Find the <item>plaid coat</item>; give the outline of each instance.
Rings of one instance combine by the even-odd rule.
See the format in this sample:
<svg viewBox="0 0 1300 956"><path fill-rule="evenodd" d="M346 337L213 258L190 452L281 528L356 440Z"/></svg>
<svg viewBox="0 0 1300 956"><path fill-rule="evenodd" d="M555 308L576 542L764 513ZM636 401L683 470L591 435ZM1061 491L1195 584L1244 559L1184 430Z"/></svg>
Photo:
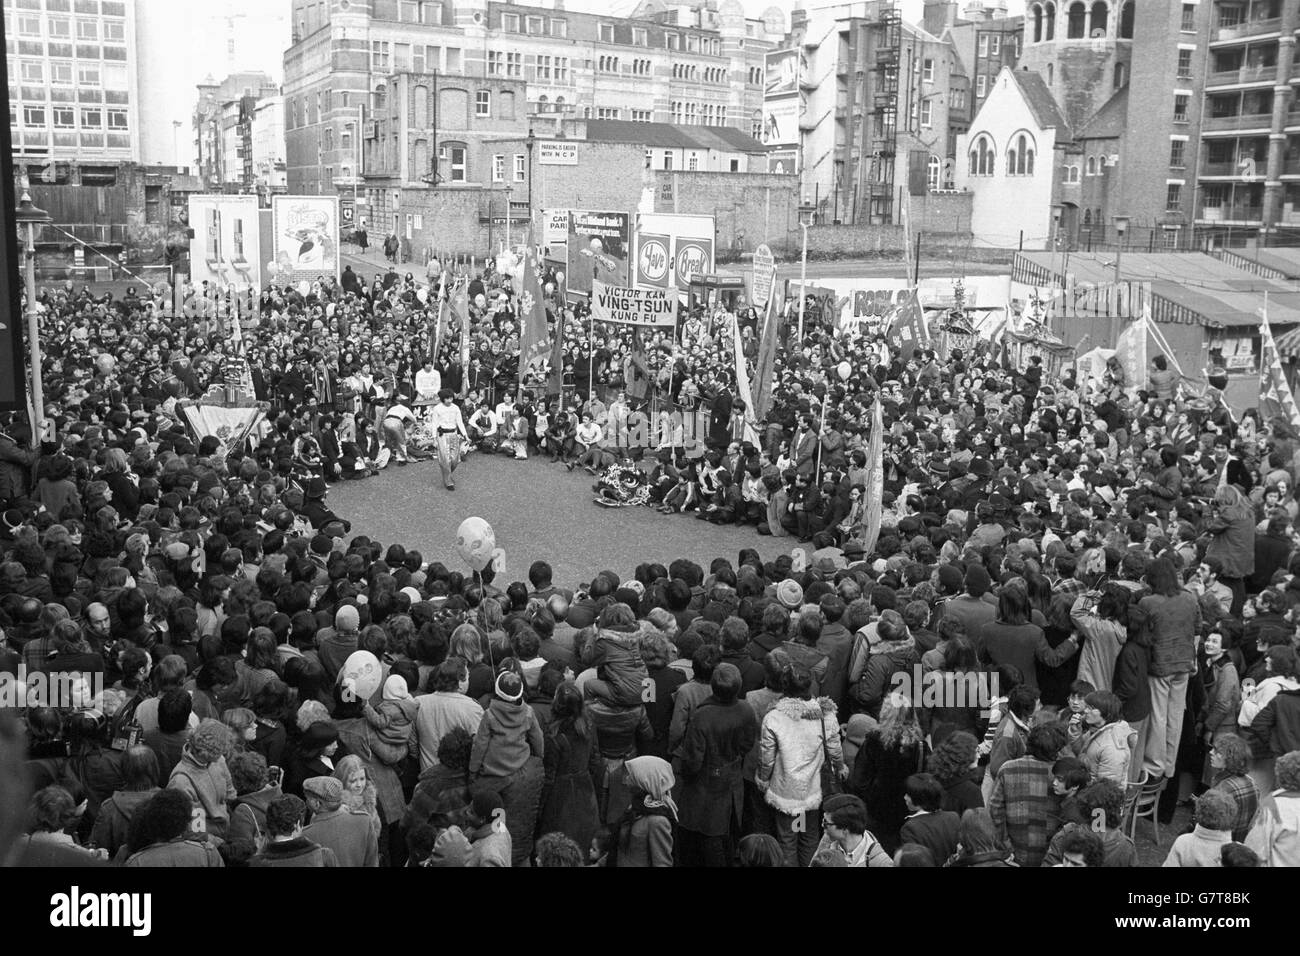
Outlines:
<svg viewBox="0 0 1300 956"><path fill-rule="evenodd" d="M1025 867L1038 867L1042 862L1052 836L1060 823L1058 799L1051 791L1051 764L1029 756L1006 761L998 772L989 803L990 814L1002 840L1010 845L1018 865Z"/></svg>

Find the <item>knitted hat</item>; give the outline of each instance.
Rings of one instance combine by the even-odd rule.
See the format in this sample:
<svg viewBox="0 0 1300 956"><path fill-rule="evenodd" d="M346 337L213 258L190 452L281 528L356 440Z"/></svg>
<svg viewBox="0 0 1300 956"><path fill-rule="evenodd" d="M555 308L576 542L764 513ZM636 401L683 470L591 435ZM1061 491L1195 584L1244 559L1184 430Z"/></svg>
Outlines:
<svg viewBox="0 0 1300 956"><path fill-rule="evenodd" d="M503 671L498 677L495 684L495 692L498 698L507 702L517 703L522 700L524 691L523 681L514 671Z"/></svg>
<svg viewBox="0 0 1300 956"><path fill-rule="evenodd" d="M784 606L790 609L795 609L801 606L803 599L803 589L798 582L788 578L777 584L776 593L778 601Z"/></svg>

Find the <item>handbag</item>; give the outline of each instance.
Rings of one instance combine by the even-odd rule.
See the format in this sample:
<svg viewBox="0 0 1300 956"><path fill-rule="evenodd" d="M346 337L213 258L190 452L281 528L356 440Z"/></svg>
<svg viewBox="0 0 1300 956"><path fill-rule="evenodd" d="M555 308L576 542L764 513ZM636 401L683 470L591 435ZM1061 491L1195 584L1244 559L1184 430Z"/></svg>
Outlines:
<svg viewBox="0 0 1300 956"><path fill-rule="evenodd" d="M830 755L826 736L824 718L821 722L821 731L824 760L820 770L820 781L823 801L829 797L843 793L843 786L839 776L836 772Z"/></svg>

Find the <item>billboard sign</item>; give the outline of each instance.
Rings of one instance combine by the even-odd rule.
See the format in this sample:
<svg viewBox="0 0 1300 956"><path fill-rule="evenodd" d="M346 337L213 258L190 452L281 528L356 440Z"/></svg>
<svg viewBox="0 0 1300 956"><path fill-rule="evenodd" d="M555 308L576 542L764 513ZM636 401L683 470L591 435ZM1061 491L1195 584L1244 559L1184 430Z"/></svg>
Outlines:
<svg viewBox="0 0 1300 956"><path fill-rule="evenodd" d="M259 204L257 196L217 195L191 195L188 200L189 223L194 232L191 248L191 281L197 286L206 281L218 288L261 288L263 264L259 226Z"/></svg>
<svg viewBox="0 0 1300 956"><path fill-rule="evenodd" d="M277 276L297 281L302 279L313 280L322 276L338 277L340 269L338 251L339 229L339 197L323 196L281 196L272 197L274 257L278 269Z"/></svg>
<svg viewBox="0 0 1300 956"><path fill-rule="evenodd" d="M642 288L676 288L685 289L692 275L710 273L714 270L714 248L715 220L713 216L660 213L643 213L638 216L635 236L636 244L632 285Z"/></svg>
<svg viewBox="0 0 1300 956"><path fill-rule="evenodd" d="M770 149L781 148L797 152L799 144L799 121L803 106L803 97L800 91L800 79L806 72L806 64L800 48L769 52L765 58L765 83L763 109L763 127L759 139ZM793 168L783 172L796 172Z"/></svg>
<svg viewBox="0 0 1300 956"><path fill-rule="evenodd" d="M577 144L572 142L540 141L538 145L539 149L539 157L538 161L540 165L563 166L578 166Z"/></svg>
<svg viewBox="0 0 1300 956"><path fill-rule="evenodd" d="M631 243L631 216L625 212L606 212L574 210L570 213L567 237L567 251L568 267L565 285L570 292L591 293L593 279L615 286L627 286L629 282L629 254Z"/></svg>
<svg viewBox="0 0 1300 956"><path fill-rule="evenodd" d="M542 210L543 233L542 238L543 245L550 246L563 246L567 240L569 228L569 211L560 209Z"/></svg>
<svg viewBox="0 0 1300 956"><path fill-rule="evenodd" d="M751 298L754 305L761 308L766 306L770 299L775 282L776 272L776 264L774 256L768 245L764 243L758 246L754 253L753 260L753 270L751 282Z"/></svg>

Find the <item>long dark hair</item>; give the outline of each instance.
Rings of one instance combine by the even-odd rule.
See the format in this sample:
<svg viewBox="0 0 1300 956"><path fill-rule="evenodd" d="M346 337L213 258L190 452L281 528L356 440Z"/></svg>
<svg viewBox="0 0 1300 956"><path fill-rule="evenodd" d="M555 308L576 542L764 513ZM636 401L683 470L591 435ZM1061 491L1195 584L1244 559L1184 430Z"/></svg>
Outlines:
<svg viewBox="0 0 1300 956"><path fill-rule="evenodd" d="M553 721L552 726L555 737L566 736L570 731L581 740L588 740L588 723L585 712L582 694L573 681L565 681L557 689L552 702Z"/></svg>

